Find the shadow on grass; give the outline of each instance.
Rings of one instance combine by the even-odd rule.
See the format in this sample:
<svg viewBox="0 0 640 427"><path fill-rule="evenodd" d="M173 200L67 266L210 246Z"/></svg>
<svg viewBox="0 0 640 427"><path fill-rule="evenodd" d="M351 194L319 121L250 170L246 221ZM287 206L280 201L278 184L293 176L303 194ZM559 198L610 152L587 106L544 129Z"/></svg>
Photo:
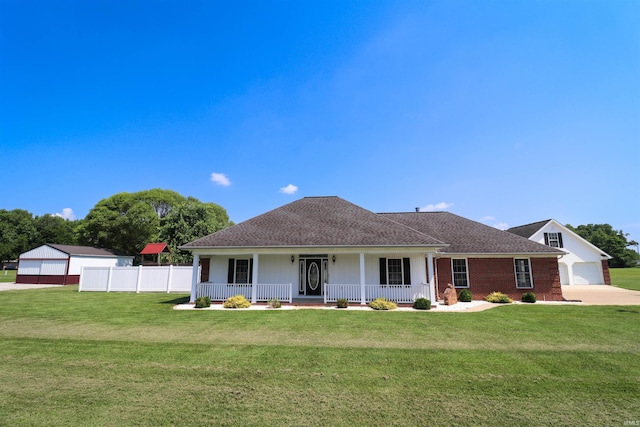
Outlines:
<svg viewBox="0 0 640 427"><path fill-rule="evenodd" d="M633 309L619 309L616 311L623 313L640 313L640 311Z"/></svg>
<svg viewBox="0 0 640 427"><path fill-rule="evenodd" d="M171 305L184 304L188 303L190 298L189 296L185 296L183 297L175 298L170 300L162 301L159 302L159 304L169 304Z"/></svg>

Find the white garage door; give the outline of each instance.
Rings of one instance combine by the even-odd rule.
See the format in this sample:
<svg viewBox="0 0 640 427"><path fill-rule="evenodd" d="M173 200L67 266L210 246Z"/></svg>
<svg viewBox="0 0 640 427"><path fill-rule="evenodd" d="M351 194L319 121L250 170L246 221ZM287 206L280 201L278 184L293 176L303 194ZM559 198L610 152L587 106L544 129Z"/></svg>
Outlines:
<svg viewBox="0 0 640 427"><path fill-rule="evenodd" d="M574 284L579 285L602 285L603 281L601 277L600 265L596 263L574 263L573 266Z"/></svg>

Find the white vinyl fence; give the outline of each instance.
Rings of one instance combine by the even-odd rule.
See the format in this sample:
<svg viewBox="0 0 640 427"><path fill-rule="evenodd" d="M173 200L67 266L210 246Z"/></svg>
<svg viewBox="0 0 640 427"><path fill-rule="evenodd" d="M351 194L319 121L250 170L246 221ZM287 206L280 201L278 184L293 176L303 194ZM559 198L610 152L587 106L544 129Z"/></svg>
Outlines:
<svg viewBox="0 0 640 427"><path fill-rule="evenodd" d="M170 292L189 293L191 289L193 273L193 268L186 266L148 266L126 267L83 267L81 271L79 291L118 292Z"/></svg>

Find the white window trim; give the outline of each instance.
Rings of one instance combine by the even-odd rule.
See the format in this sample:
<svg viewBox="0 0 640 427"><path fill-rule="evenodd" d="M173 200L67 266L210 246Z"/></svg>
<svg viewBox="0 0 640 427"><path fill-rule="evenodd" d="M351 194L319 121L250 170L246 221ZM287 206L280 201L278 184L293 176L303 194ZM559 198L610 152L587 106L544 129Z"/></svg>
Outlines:
<svg viewBox="0 0 640 427"><path fill-rule="evenodd" d="M387 267L386 265L387 271L386 270L387 276L387 285L390 286L403 286L405 285L404 280L404 265L403 258L388 258L386 259ZM389 263L392 260L399 260L400 266L400 278L402 283L400 284L391 284L391 275Z"/></svg>
<svg viewBox="0 0 640 427"><path fill-rule="evenodd" d="M234 259L234 284L249 284L250 273L249 269L251 268L251 262L249 258L242 258L238 259ZM241 261L246 261L247 263L247 281L245 282L238 282L237 280L238 268L238 262Z"/></svg>
<svg viewBox="0 0 640 427"><path fill-rule="evenodd" d="M452 281L455 288L462 289L466 289L470 288L469 273L468 259L466 258L452 258L451 261L451 265ZM466 283L468 284L465 286L457 286L455 282L454 260L463 260L465 263Z"/></svg>
<svg viewBox="0 0 640 427"><path fill-rule="evenodd" d="M533 289L534 287L533 277L532 272L532 267L530 258L514 258L514 275L516 287L516 289ZM530 286L519 286L518 281L517 259L518 260L525 260L527 261Z"/></svg>
<svg viewBox="0 0 640 427"><path fill-rule="evenodd" d="M552 247L556 248L560 248L560 241L559 232L547 232L547 237L549 242L549 246ZM556 236L555 237L552 241L552 235Z"/></svg>

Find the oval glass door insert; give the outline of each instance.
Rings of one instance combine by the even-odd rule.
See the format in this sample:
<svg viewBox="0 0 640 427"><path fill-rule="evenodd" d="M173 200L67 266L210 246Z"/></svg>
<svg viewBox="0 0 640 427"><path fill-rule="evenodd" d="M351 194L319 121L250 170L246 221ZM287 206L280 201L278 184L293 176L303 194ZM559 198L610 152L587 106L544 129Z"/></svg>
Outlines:
<svg viewBox="0 0 640 427"><path fill-rule="evenodd" d="M316 290L319 284L319 268L316 262L313 262L310 266L308 270L308 284L310 289L312 290Z"/></svg>

